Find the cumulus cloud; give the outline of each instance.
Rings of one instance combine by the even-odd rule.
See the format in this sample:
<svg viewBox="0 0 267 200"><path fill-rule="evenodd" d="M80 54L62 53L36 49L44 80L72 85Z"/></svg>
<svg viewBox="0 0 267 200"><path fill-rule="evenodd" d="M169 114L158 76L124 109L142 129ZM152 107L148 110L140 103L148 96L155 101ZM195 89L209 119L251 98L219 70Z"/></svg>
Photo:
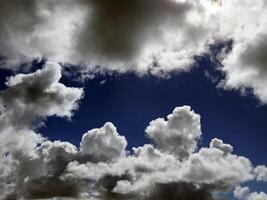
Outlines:
<svg viewBox="0 0 267 200"><path fill-rule="evenodd" d="M60 83L59 82L61 75L61 69L60 65L53 63L47 63L44 68L33 73L29 74L18 74L10 78L6 83L8 87L7 91L0 92L1 111L2 113L0 123L1 127L5 127L4 123L13 125L19 128L22 126L29 126L33 121L39 117L44 117L56 115L62 117L70 117L73 110L77 108L77 100L81 98L83 93L82 89L67 87Z"/></svg>
<svg viewBox="0 0 267 200"><path fill-rule="evenodd" d="M150 125L146 128L146 132L150 138L154 141L159 148L170 153L172 153L182 158L187 157L196 149L197 145L197 141L201 135L200 116L192 111L189 106L180 107L175 109L172 114L168 115L166 121L162 118L157 119L150 122Z"/></svg>
<svg viewBox="0 0 267 200"><path fill-rule="evenodd" d="M267 182L267 166L261 165L259 166L257 166L254 170L254 174L255 172L258 181L263 181Z"/></svg>
<svg viewBox="0 0 267 200"><path fill-rule="evenodd" d="M0 173L1 183L1 198L6 199L12 198L17 199L71 198L76 199L123 199L144 200L169 198L174 199L181 198L190 200L194 199L213 200L220 198L214 194L228 189L236 185L254 179L253 166L247 158L233 154L233 147L218 139L213 139L208 147L203 147L197 150L196 143L201 133L200 126L200 116L193 111L189 106L176 107L171 115L167 116L167 121L163 120L164 124L164 129L160 126L153 126L153 132L149 132L153 123L148 124L147 133L153 142L158 142L152 134L157 133L157 138L161 133L164 143L155 145L149 144L140 147L134 148L132 154L126 153L125 149L127 144L125 137L119 135L113 123L106 123L102 128L90 130L83 135L79 148L67 142L56 141L52 142L43 138L38 142L32 142L32 146L26 151L22 148L6 150L1 157ZM165 134L171 134L178 142L174 144L171 140L165 140ZM20 132L13 136L19 138ZM38 135L33 130L32 135ZM27 134L31 134L29 129ZM169 144L170 148L166 148Z"/></svg>
<svg viewBox="0 0 267 200"><path fill-rule="evenodd" d="M212 40L211 31L214 23L210 23L214 19L213 15L218 5L208 0L189 1L173 0L143 0L131 1L113 0L108 2L83 0L74 1L28 0L24 4L19 0L5 1L1 1L0 30L0 47L7 50L2 52L2 67L14 67L31 59L44 57L52 61L86 65L89 71L97 71L114 70L120 72L134 71L141 74L149 72L158 76L164 76L171 71L188 71L194 61L194 56L203 53L207 43ZM14 15L19 17L14 21Z"/></svg>
<svg viewBox="0 0 267 200"><path fill-rule="evenodd" d="M0 105L1 109L0 120L0 158L1 162L0 169L1 191L2 199L16 199L16 195L22 195L22 187L25 187L24 181L29 177L34 178L42 176L46 170L41 163L46 161L39 158L34 150L40 143L42 147L46 144L44 137L34 131L36 123L36 121L54 115L64 117L70 117L72 113L77 107L77 102L82 97L83 89L73 88L69 88L59 82L61 75L61 68L58 64L52 63L47 63L42 69L30 74L18 74L8 79L7 84L8 89L0 92ZM65 146L63 151L68 151Z"/></svg>
<svg viewBox="0 0 267 200"><path fill-rule="evenodd" d="M238 186L235 190L234 193L235 197L239 199L246 200L266 200L267 198L267 194L266 194L263 192L254 192L250 193L250 189L247 187L242 187Z"/></svg>
<svg viewBox="0 0 267 200"><path fill-rule="evenodd" d="M245 94L247 89L251 89L258 99L263 103L267 103L267 92L266 88L267 72L267 62L266 57L267 45L266 41L267 35L266 27L267 23L267 12L266 10L267 6L266 1L262 0L252 1L247 0L245 1L235 1L225 0L223 3L223 13L220 20L220 26L222 37L226 37L233 40L233 47L231 52L227 55L225 55L222 62L223 66L222 71L225 73L226 77L221 83L226 89L236 89Z"/></svg>
<svg viewBox="0 0 267 200"><path fill-rule="evenodd" d="M106 123L103 128L90 130L88 133L84 134L82 138L81 145L80 149L82 154L85 155L91 156L97 160L98 161L110 161L118 159L123 156L125 155L125 149L127 145L127 141L126 141L125 137L121 136L117 133L116 127L111 123Z"/></svg>
<svg viewBox="0 0 267 200"><path fill-rule="evenodd" d="M198 147L198 141L201 136L201 129L200 116L193 111L190 106L176 107L167 119L161 118L151 121L145 131L152 143L134 148L128 153L126 149L127 142L124 136L120 135L115 126L109 122L98 128L90 130L83 135L79 147L65 141L51 141L36 132L35 121L51 116L70 117L75 109L83 93L82 88L71 88L60 83L61 71L60 65L53 63L47 63L44 68L28 74L18 74L8 79L7 84L7 89L1 92L0 101L2 108L1 112L0 145L0 199L62 199L66 198L79 199L104 199L147 200L167 198L171 200L182 198L186 200L202 199L207 200L215 200L220 199L220 192L224 192L242 183L254 180L264 180L265 167L261 166L254 168L249 159L233 153L233 147L216 138L211 141L209 147ZM266 193L247 193L240 191L235 193L246 200L261 200L266 198Z"/></svg>

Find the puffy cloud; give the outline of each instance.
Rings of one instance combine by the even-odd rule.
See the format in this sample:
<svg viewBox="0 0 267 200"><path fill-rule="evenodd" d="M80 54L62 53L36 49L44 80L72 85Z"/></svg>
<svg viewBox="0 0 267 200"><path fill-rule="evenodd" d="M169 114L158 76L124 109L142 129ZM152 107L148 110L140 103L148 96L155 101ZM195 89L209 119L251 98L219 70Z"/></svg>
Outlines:
<svg viewBox="0 0 267 200"><path fill-rule="evenodd" d="M0 116L1 120L0 124L10 124L19 128L31 125L32 122L38 118L40 118L54 115L62 117L70 117L72 113L77 107L77 101L82 97L83 89L67 87L59 82L61 75L61 66L55 63L47 63L44 68L33 73L29 74L18 74L10 78L6 83L8 89L0 93L0 102L2 106L2 115ZM4 125L0 126L4 128Z"/></svg>
<svg viewBox="0 0 267 200"><path fill-rule="evenodd" d="M252 89L252 91L262 103L267 103L267 91L266 87L267 81L267 62L266 58L267 44L266 40L267 36L266 26L267 24L267 6L266 1L262 0L251 1L247 0L244 1L238 0L233 1L225 0L222 7L223 11L220 21L221 31L222 37L226 37L233 40L233 47L231 52L222 59L223 66L222 71L225 73L226 77L221 83L226 89L236 89L244 92L248 89Z"/></svg>
<svg viewBox="0 0 267 200"><path fill-rule="evenodd" d="M39 179L42 176L47 176L48 181L50 176L56 174L60 166L58 163L54 164L53 162L59 162L59 158L64 157L62 151L67 151L72 147L67 148L68 145L64 145L55 152L56 158L51 158L51 152L46 156L39 157L40 155L36 149L40 144L43 150L48 144L43 136L35 132L34 127L36 120L54 115L64 117L71 117L72 111L76 109L78 100L82 97L83 89L73 88L69 88L59 82L61 75L61 67L57 64L51 63L47 63L44 68L33 73L29 74L18 74L10 78L7 82L8 89L0 92L0 105L1 109L0 120L0 161L1 199L16 199L16 196L23 196L25 189L27 180ZM55 168L57 171L53 171L51 165L59 165ZM55 142L54 146L58 146ZM41 159L45 157L47 159ZM50 150L45 151L49 152Z"/></svg>
<svg viewBox="0 0 267 200"><path fill-rule="evenodd" d="M250 194L247 198L249 200L266 200L267 198L267 194L263 192L256 193L258 192L254 192Z"/></svg>
<svg viewBox="0 0 267 200"><path fill-rule="evenodd" d="M254 174L255 172L258 181L266 181L267 183L267 166L261 165L259 166L257 166L254 170Z"/></svg>
<svg viewBox="0 0 267 200"><path fill-rule="evenodd" d="M2 65L6 67L12 67L31 60L31 59L44 57L50 60L60 62L86 65L90 71L114 70L120 72L135 71L141 74L149 72L158 76L163 76L172 71L189 71L194 60L194 56L202 53L206 48L206 44L212 40L211 31L215 28L214 15L218 5L208 0L188 1L176 0L145 0L129 1L113 0L108 2L102 1L76 0L78 1L27 0L25 4L19 0L1 1L0 30L0 49L7 49L1 53L4 59ZM15 22L14 16L19 16Z"/></svg>
<svg viewBox="0 0 267 200"><path fill-rule="evenodd" d="M254 192L250 193L250 189L247 187L242 187L238 186L235 190L234 193L235 197L239 199L248 200L266 200L267 198L267 194L266 194L263 192Z"/></svg>
<svg viewBox="0 0 267 200"><path fill-rule="evenodd" d="M214 193L219 192L254 178L253 168L249 160L243 157L232 154L233 148L228 144L224 144L220 139L213 139L208 148L203 147L190 153L181 160L178 151L174 153L164 149L157 148L150 144L145 145L141 147L133 148L133 154L125 154L126 141L124 137L119 135L114 125L107 122L101 129L93 129L84 134L82 138L80 149L69 143L57 141L53 142L43 141L28 152L19 151L15 154L6 154L3 163L11 163L0 167L3 189L2 197L13 196L36 199L40 198L69 197L76 199L137 199L160 199L167 195L169 199L183 198L188 199L208 199L212 200L217 199ZM172 121L176 116L175 127L182 127L186 125L188 132L183 132L184 135L191 135L190 130L200 130L199 123L200 117L187 106L175 108L173 114L169 115L168 120ZM196 138L190 138L195 142ZM180 155L184 155L183 150ZM8 168L9 164L13 168Z"/></svg>
<svg viewBox="0 0 267 200"><path fill-rule="evenodd" d="M201 135L200 116L192 111L188 105L183 107L179 107L174 109L173 113L167 116L167 122L164 118L159 118L150 122L149 126L146 128L146 132L150 138L154 141L159 148L163 150L176 155L181 158L188 157L196 149L197 145L197 141Z"/></svg>
<svg viewBox="0 0 267 200"><path fill-rule="evenodd" d="M127 145L127 141L126 141L125 137L119 135L117 131L115 126L111 123L106 123L103 128L90 130L90 131L83 135L80 148L81 154L90 156L98 161L110 161L118 159L123 156L125 155L125 149Z"/></svg>
<svg viewBox="0 0 267 200"><path fill-rule="evenodd" d="M246 181L253 179L253 176L251 172L252 168L250 161L244 157L231 154L227 154L222 150L212 146L213 141L212 141L209 148L202 148L196 153L191 155L187 161L185 161L184 166L183 176L185 176L187 180L193 181L197 183L199 182L202 183L213 184L217 183L221 187L227 187L230 185Z"/></svg>
<svg viewBox="0 0 267 200"><path fill-rule="evenodd" d="M213 193L217 191L223 191L237 184L253 179L252 166L249 160L246 158L229 153L227 154L222 150L215 147L201 148L199 152L193 153L189 156L187 160L181 161L171 154L162 152L151 145L145 145L142 147L134 148L134 154L120 159L113 163L92 163L90 162L82 164L76 161L69 163L63 176L65 179L78 180L87 182L86 188L89 196L94 196L100 199L148 199L161 198L165 195L172 199L182 198L189 199L199 198L202 199L216 199ZM108 187L105 183L103 186L103 179L108 181Z"/></svg>
<svg viewBox="0 0 267 200"><path fill-rule="evenodd" d="M234 196L239 199L244 199L247 195L248 197L249 191L250 191L248 187L241 187L239 186L235 188L234 192Z"/></svg>
<svg viewBox="0 0 267 200"><path fill-rule="evenodd" d="M16 68L21 64L30 62L32 59L46 57L52 61L62 59L63 62L69 55L69 51L73 48L72 41L73 33L76 29L76 24L81 20L82 16L81 12L75 7L79 6L75 4L70 4L71 0L62 1L44 0L46 1L38 0L28 0L24 1L16 0L3 0L0 4L0 47L5 51L1 51L1 67Z"/></svg>
<svg viewBox="0 0 267 200"><path fill-rule="evenodd" d="M232 152L233 151L233 147L232 146L228 144L224 144L222 140L216 138L212 140L210 144L211 148L216 148L222 151L226 154L228 154Z"/></svg>

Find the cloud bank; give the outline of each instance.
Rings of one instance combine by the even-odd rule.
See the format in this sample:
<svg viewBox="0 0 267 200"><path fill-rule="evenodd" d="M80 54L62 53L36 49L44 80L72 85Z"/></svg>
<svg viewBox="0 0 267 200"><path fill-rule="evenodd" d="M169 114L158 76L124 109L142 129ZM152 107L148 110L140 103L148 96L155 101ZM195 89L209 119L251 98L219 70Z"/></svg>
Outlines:
<svg viewBox="0 0 267 200"><path fill-rule="evenodd" d="M160 77L167 77L174 72L188 72L195 63L194 57L208 53L208 46L223 41L233 40L233 47L231 52L221 56L223 67L219 69L225 74L225 78L221 80L220 84L223 88L239 90L244 94L250 90L263 103L267 103L267 91L265 86L267 83L266 62L267 36L266 28L267 18L267 5L265 0L223 0L219 1L211 0L137 0L133 1L113 0L108 1L100 0L28 0L24 1L16 0L2 0L0 4L0 41L1 57L0 66L6 68L18 68L21 64L25 65L35 59L40 59L44 58L51 61L79 66L84 66L83 71L90 74L110 72L124 73L129 72L134 72L140 75L151 74Z"/></svg>
<svg viewBox="0 0 267 200"><path fill-rule="evenodd" d="M215 200L220 199L220 193L236 187L235 194L238 198L249 200L266 200L266 193L249 193L247 189L242 189L239 185L249 181L266 181L266 166L260 166L254 167L248 158L234 154L231 144L226 144L220 139L214 138L208 147L199 147L199 140L202 135L201 129L200 116L188 106L177 107L166 119L160 118L151 121L146 129L146 134L151 140L151 144L133 148L131 152L126 150L127 142L125 137L120 135L114 125L108 121L102 128L90 130L84 134L78 148L69 142L59 141L51 141L36 132L36 120L41 120L49 116L70 117L78 105L78 101L82 98L83 92L81 88L73 88L67 87L59 82L61 75L61 66L54 63L47 63L44 68L30 74L18 74L7 81L8 88L1 92L0 98L2 107L0 118L1 125L0 134L0 199L61 199L68 198L72 199L113 200L117 199L134 200L161 200L165 199L172 200L178 199L191 200Z"/></svg>
<svg viewBox="0 0 267 200"><path fill-rule="evenodd" d="M26 63L35 58L45 58L51 61L87 66L87 71L99 71L113 70L120 72L134 71L140 74L151 73L158 76L164 76L169 72L174 70L187 72L194 61L193 57L204 51L207 42L211 40L211 31L208 25L212 20L212 11L206 8L218 5L208 0L187 1L179 0L140 0L132 1L114 0L110 1L82 0L73 1L31 0L24 2L17 0L5 0L1 2L0 14L0 49L7 49L2 52L2 67L14 67L22 63Z"/></svg>

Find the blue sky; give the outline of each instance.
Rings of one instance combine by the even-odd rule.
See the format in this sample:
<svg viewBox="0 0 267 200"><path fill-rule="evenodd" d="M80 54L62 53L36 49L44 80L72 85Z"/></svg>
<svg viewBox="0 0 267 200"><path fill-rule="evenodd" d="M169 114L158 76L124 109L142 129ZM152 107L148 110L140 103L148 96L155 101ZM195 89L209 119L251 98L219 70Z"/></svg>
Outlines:
<svg viewBox="0 0 267 200"><path fill-rule="evenodd" d="M216 87L205 75L205 71L209 69L210 62L201 62L199 67L194 68L190 73L182 74L178 74L168 79L161 79L149 76L141 78L133 74L120 75L97 77L92 80L88 80L83 83L72 81L63 77L62 82L70 86L81 86L85 88L85 94L78 109L70 121L60 118L52 117L47 119L46 126L41 128L40 132L52 139L65 140L69 141L78 145L82 134L93 128L101 127L107 121L113 122L117 127L120 133L128 138L129 148L139 146L148 142L144 132L150 121L159 117L166 117L176 106L190 105L195 112L200 114L203 134L202 142L205 146L209 144L210 140L215 137L223 139L224 141L233 145L236 153L249 157L256 164L261 164L267 161L263 153L265 149L266 133L267 126L265 116L267 116L267 106L259 104L258 100L253 95L242 96L236 91L226 91ZM100 84L104 80L106 80L104 84Z"/></svg>

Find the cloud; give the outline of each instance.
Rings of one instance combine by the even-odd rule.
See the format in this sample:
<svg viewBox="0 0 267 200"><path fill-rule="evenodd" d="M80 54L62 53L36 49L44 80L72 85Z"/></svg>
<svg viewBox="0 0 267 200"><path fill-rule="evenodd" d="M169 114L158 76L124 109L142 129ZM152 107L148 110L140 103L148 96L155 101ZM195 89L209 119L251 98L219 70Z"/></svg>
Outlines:
<svg viewBox="0 0 267 200"><path fill-rule="evenodd" d="M116 128L110 121L100 128L90 130L83 135L79 148L68 142L56 141L50 141L35 131L34 121L51 116L66 117L71 117L73 111L77 108L77 104L83 93L82 89L67 87L59 82L61 75L61 68L58 64L47 63L44 68L29 74L18 74L8 79L7 84L7 89L1 92L1 104L3 108L0 133L1 142L0 155L0 161L1 199L51 199L55 198L92 199L127 199L139 200L162 199L164 195L171 199L183 198L190 200L194 199L213 200L217 199L214 193L222 192L234 186L261 176L260 167L254 169L249 159L233 154L233 147L216 138L212 140L209 147L196 148L201 134L200 116L193 111L189 106L176 107L171 114L167 116L167 120L161 118L151 121L146 130L147 135L155 145L151 144L133 148L132 153L126 151L127 142L125 138L118 133Z"/></svg>
<svg viewBox="0 0 267 200"><path fill-rule="evenodd" d="M259 166L257 166L254 170L254 174L255 172L258 181L263 181L267 182L267 166L261 165Z"/></svg>
<svg viewBox="0 0 267 200"><path fill-rule="evenodd" d="M157 0L143 0L131 1L113 0L108 2L104 1L98 1L80 0L74 1L30 0L22 4L20 0L1 1L0 30L0 47L7 50L2 52L2 67L14 68L23 63L27 63L36 58L45 58L52 61L77 65L85 65L88 71L105 71L113 70L121 73L132 71L142 74L151 73L158 76L165 76L172 71L189 71L194 61L194 56L202 53L206 49L206 45L211 39L211 22L215 9L218 5L207 0L195 1L169 0L165 1ZM14 16L19 16L17 20L13 20Z"/></svg>
<svg viewBox="0 0 267 200"><path fill-rule="evenodd" d="M51 116L66 117L71 117L83 93L82 88L70 88L59 82L61 75L61 66L54 63L46 63L44 68L28 74L18 74L8 79L7 84L7 89L1 92L1 103L2 107L0 137L0 199L52 199L56 198L89 199L110 199L141 200L161 199L166 196L170 199L182 198L186 200L201 199L217 200L221 198L219 194L248 181L263 179L265 167L259 166L255 168L248 158L234 154L232 146L216 138L211 141L209 147L198 147L198 141L202 134L201 129L200 116L193 111L190 106L176 107L167 119L161 118L151 121L146 129L146 133L153 143L134 148L128 153L126 149L127 142L124 136L120 135L115 126L109 122L98 128L90 130L83 135L79 147L65 141L51 141L36 132L35 121ZM250 193L246 200L256 200L260 198L265 198L265 193Z"/></svg>
<svg viewBox="0 0 267 200"><path fill-rule="evenodd" d="M209 148L202 147L198 150L190 151L187 156L180 159L184 152L176 151L172 152L149 144L133 149L133 154L125 154L126 139L118 134L115 126L111 123L106 123L101 129L93 129L83 135L79 149L70 143L58 141L41 141L27 152L17 149L16 153L9 152L1 156L2 163L0 174L3 179L2 199L8 196L15 196L19 198L28 198L37 199L41 198L68 197L75 199L137 199L160 199L166 195L171 199L183 198L188 199L218 199L213 193L227 190L231 187L254 178L253 168L248 158L232 154L232 147L218 139L212 140ZM174 122L176 129L186 126L188 130L199 130L199 116L191 110L189 106L174 108L173 114L169 115L168 120ZM193 144L185 142L186 150ZM194 144L196 138L191 137ZM189 131L187 135L193 133Z"/></svg>
<svg viewBox="0 0 267 200"><path fill-rule="evenodd" d="M46 161L39 158L35 150L41 143L42 148L46 143L46 139L41 135L35 132L36 122L49 116L71 117L73 110L77 109L77 102L82 96L84 90L76 88L69 88L59 82L61 75L61 69L60 65L53 63L47 63L44 68L33 73L27 74L18 74L8 79L7 84L8 89L0 92L0 105L1 109L0 120L0 158L1 162L0 169L1 194L3 199L7 197L15 200L17 195L22 195L23 188L25 187L24 181L29 177L33 179L44 175L51 164L47 165L47 170L42 163ZM56 156L60 156L60 151L58 151ZM66 146L63 147L64 151L67 150Z"/></svg>
<svg viewBox="0 0 267 200"><path fill-rule="evenodd" d="M74 1L48 0L44 1L38 0L27 0L23 3L19 0L3 0L0 4L0 39L1 57L0 66L14 69L29 64L34 59L44 58L48 60L61 63L70 64L77 70L82 70L85 77L92 77L96 73L116 72L121 73L134 72L140 75L150 74L160 77L168 77L174 72L189 72L195 63L194 57L208 52L208 46L223 41L232 40L234 45L231 52L222 56L221 60L223 65L220 69L226 76L220 82L220 86L229 90L239 90L243 93L250 91L263 103L267 103L267 91L265 86L267 78L266 64L267 34L265 27L267 22L266 2L264 0L248 1L238 0L234 1L226 0L221 1L203 0L139 0L133 1L111 0L107 2L103 0L80 0Z"/></svg>
<svg viewBox="0 0 267 200"><path fill-rule="evenodd" d="M231 1L225 0L223 3L224 12L221 17L220 22L222 37L228 38L233 40L233 46L232 50L229 54L224 56L222 63L223 65L222 70L226 76L224 80L221 83L225 89L234 89L239 90L245 94L247 89L251 89L253 94L263 103L267 103L267 91L265 86L267 83L267 62L266 58L267 46L267 33L266 29L267 21L267 10L266 12L267 5L264 0L259 0L252 2L248 0L242 1Z"/></svg>
<svg viewBox="0 0 267 200"><path fill-rule="evenodd" d="M167 152L172 153L178 157L182 158L187 157L196 149L197 144L197 140L201 135L200 116L192 111L190 107L184 106L185 107L176 108L173 113L167 116L167 122L162 118L157 119L150 122L150 125L146 128L146 132L148 135L156 144L160 149Z"/></svg>
<svg viewBox="0 0 267 200"><path fill-rule="evenodd" d="M90 156L97 160L98 161L105 161L103 162L115 160L125 155L125 149L127 145L127 141L126 141L125 137L121 136L117 133L116 127L111 123L106 123L103 128L90 130L90 131L83 135L80 148L81 154Z"/></svg>
<svg viewBox="0 0 267 200"><path fill-rule="evenodd" d="M29 74L18 74L9 78L6 84L9 88L5 91L0 93L0 100L2 107L1 123L1 127L5 127L4 123L13 125L19 128L26 126L30 126L33 121L39 118L56 115L62 117L70 117L72 113L77 107L77 101L82 97L83 91L82 89L67 87L59 82L61 75L61 69L60 65L53 63L47 63L44 68L33 73Z"/></svg>
<svg viewBox="0 0 267 200"><path fill-rule="evenodd" d="M207 186L197 186L191 183L181 182L177 183L159 184L157 184L150 195L146 200L160 200L164 199L173 200L179 199L202 200L213 200L214 198L212 195L212 189Z"/></svg>
<svg viewBox="0 0 267 200"><path fill-rule="evenodd" d="M239 186L235 188L234 192L234 196L239 199L244 199L247 195L248 197L249 192L249 188L247 187L241 187Z"/></svg>
<svg viewBox="0 0 267 200"><path fill-rule="evenodd" d="M235 190L234 193L235 197L239 199L248 200L263 200L267 199L267 194L266 194L263 192L254 192L250 193L250 189L247 187L242 187L238 186Z"/></svg>

